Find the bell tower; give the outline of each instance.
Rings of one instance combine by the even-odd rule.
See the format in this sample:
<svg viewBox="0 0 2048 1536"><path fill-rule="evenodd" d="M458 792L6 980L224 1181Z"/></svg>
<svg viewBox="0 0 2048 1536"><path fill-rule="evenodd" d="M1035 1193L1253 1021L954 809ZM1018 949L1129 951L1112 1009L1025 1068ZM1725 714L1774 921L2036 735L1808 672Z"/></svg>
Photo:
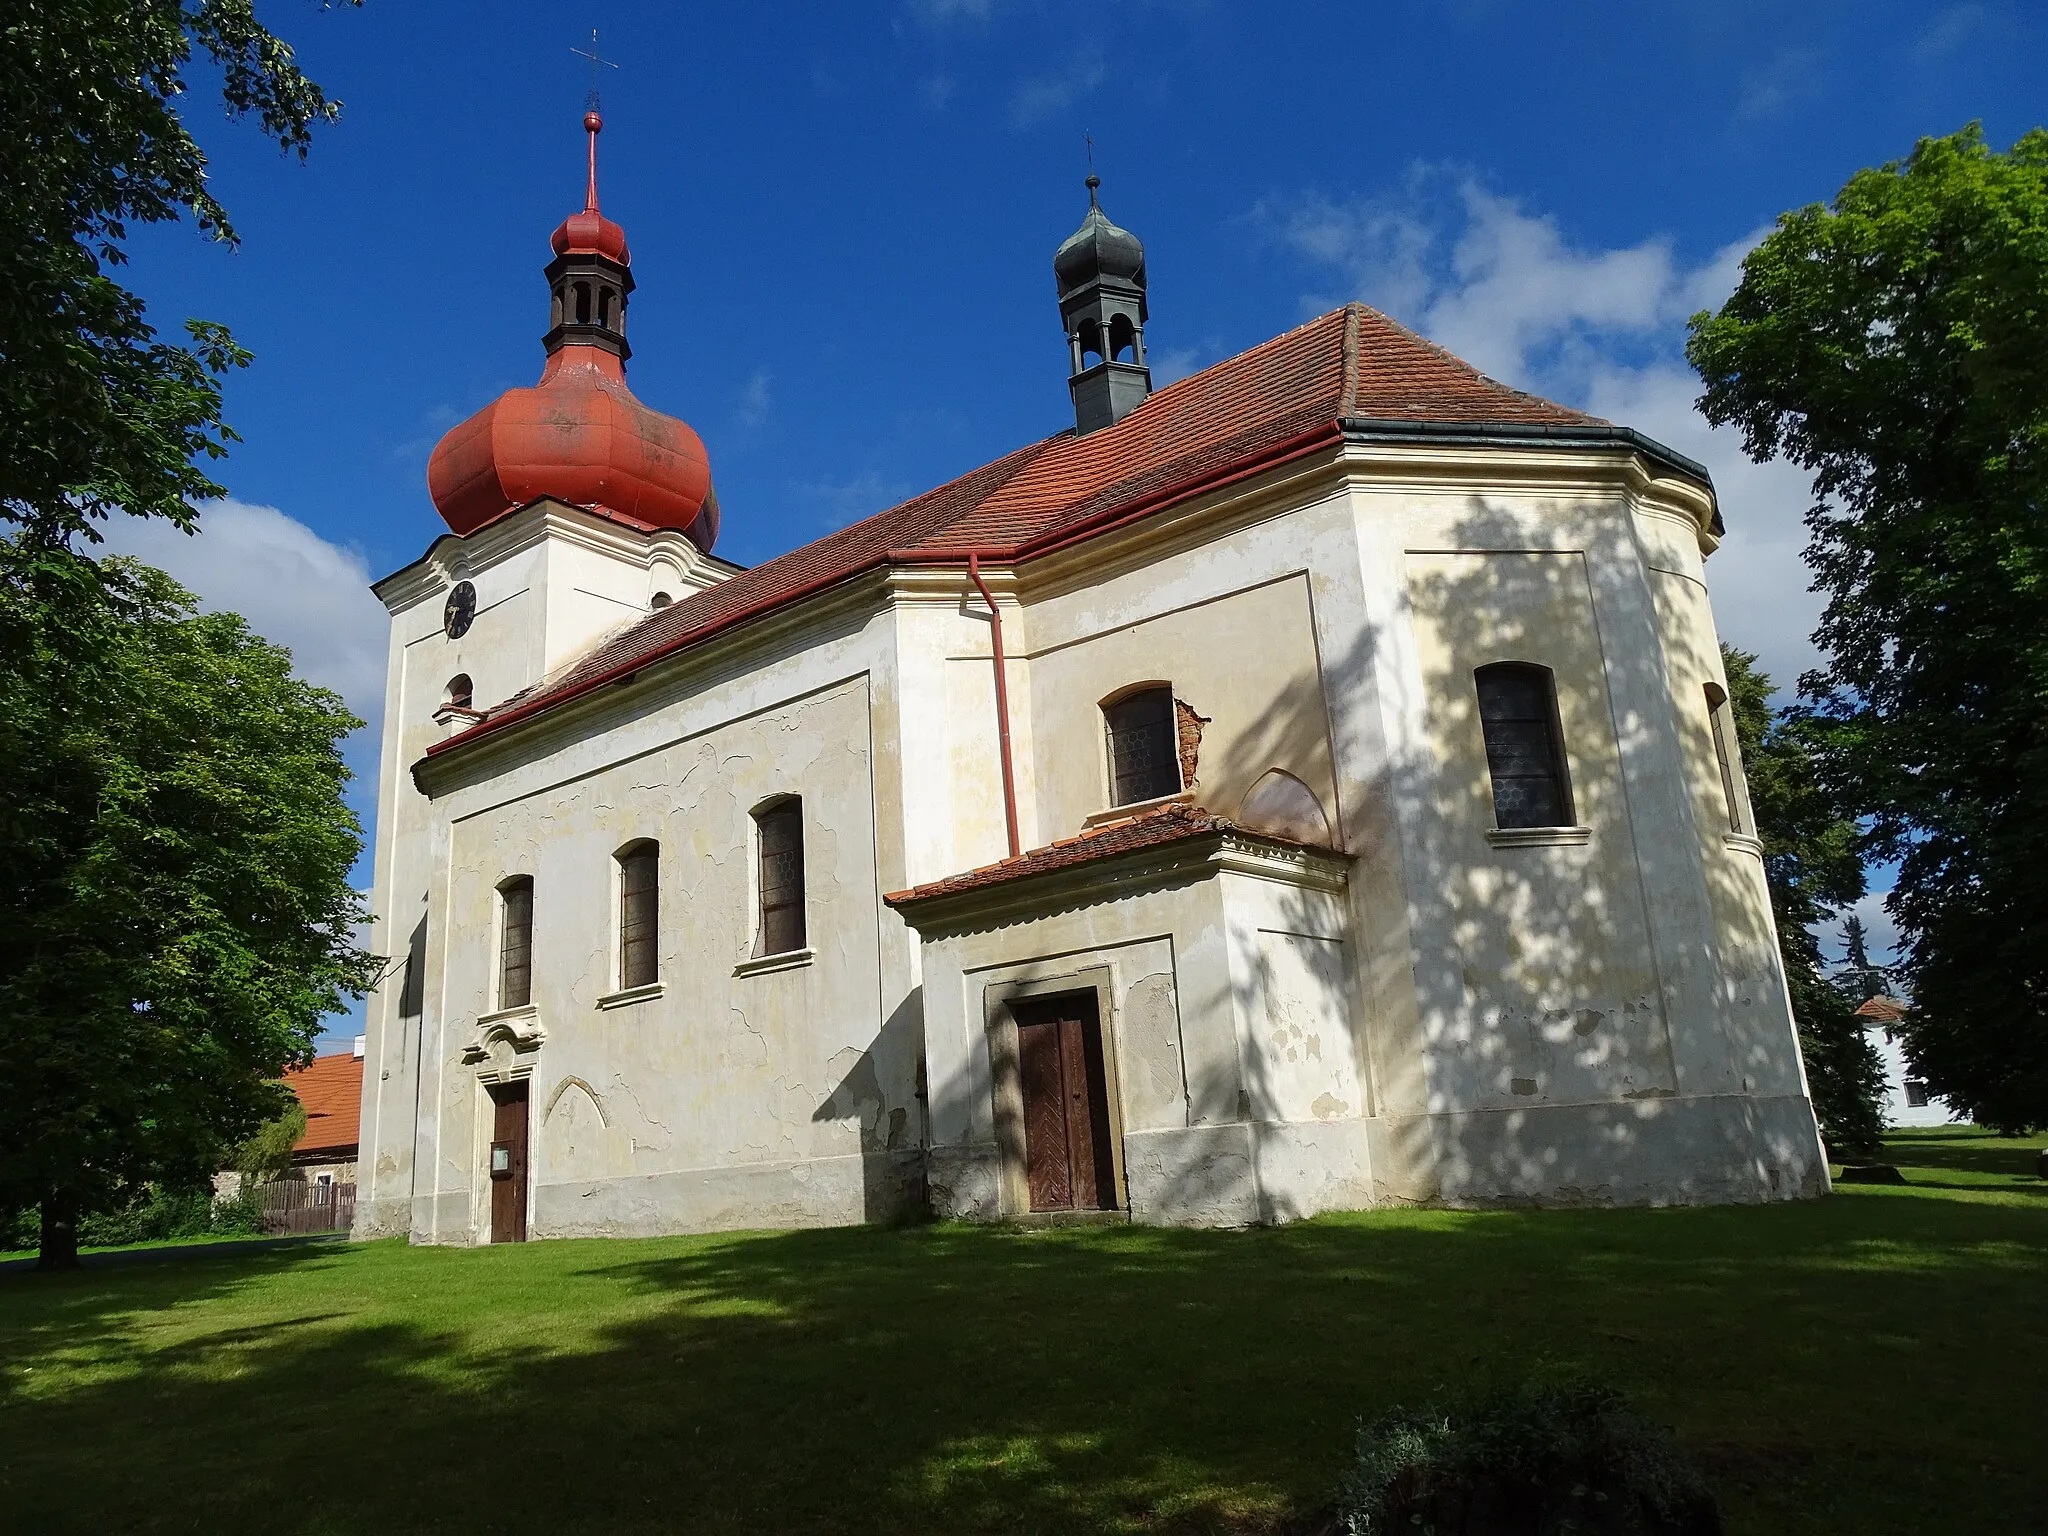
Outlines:
<svg viewBox="0 0 2048 1536"><path fill-rule="evenodd" d="M1147 315L1144 247L1135 235L1111 222L1100 207L1097 191L1101 180L1091 173L1086 179L1091 205L1081 227L1058 248L1054 260L1059 305L1070 352L1070 386L1078 433L1085 434L1114 424L1135 409L1151 392L1151 379L1145 358L1144 331Z"/></svg>
<svg viewBox="0 0 2048 1536"><path fill-rule="evenodd" d="M625 308L634 284L623 228L599 212L596 174L597 138L604 124L595 108L586 112L583 122L588 136L588 176L585 207L564 221L551 238L555 257L545 270L551 292L551 324L543 343L550 357L563 345L579 344L601 348L623 361L631 356L625 333Z"/></svg>

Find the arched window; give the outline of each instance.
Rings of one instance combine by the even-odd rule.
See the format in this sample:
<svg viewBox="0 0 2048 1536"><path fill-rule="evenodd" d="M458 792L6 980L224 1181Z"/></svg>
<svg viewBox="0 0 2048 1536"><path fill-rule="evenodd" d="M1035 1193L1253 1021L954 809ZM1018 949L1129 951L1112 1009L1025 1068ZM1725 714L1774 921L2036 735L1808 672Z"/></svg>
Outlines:
<svg viewBox="0 0 2048 1536"><path fill-rule="evenodd" d="M504 1009L529 1006L532 996L531 979L533 898L534 883L531 877L519 876L505 881L500 887L501 933L500 941L498 1007Z"/></svg>
<svg viewBox="0 0 2048 1536"><path fill-rule="evenodd" d="M575 320L576 324L589 324L591 316L591 297L589 283L579 282L573 285Z"/></svg>
<svg viewBox="0 0 2048 1536"><path fill-rule="evenodd" d="M802 803L798 797L786 797L755 812L758 854L759 919L755 954L762 957L802 949L806 943Z"/></svg>
<svg viewBox="0 0 2048 1536"><path fill-rule="evenodd" d="M671 605L673 601L671 594L665 591L656 591L650 600L650 609L655 610L663 609Z"/></svg>
<svg viewBox="0 0 2048 1536"><path fill-rule="evenodd" d="M1572 806L1552 675L1548 668L1526 663L1499 663L1476 669L1475 678L1497 823L1500 829L1571 826Z"/></svg>
<svg viewBox="0 0 2048 1536"><path fill-rule="evenodd" d="M635 843L619 854L619 986L624 990L653 984L658 978L659 902L659 847L652 840Z"/></svg>
<svg viewBox="0 0 2048 1536"><path fill-rule="evenodd" d="M1729 829L1739 833L1744 830L1741 811L1741 800L1734 777L1734 756L1729 737L1733 728L1728 696L1718 684L1710 682L1703 685Z"/></svg>
<svg viewBox="0 0 2048 1536"><path fill-rule="evenodd" d="M473 695L473 682L467 673L458 673L447 682L446 704L451 707L467 709L472 707Z"/></svg>
<svg viewBox="0 0 2048 1536"><path fill-rule="evenodd" d="M1128 805L1176 794L1182 787L1173 695L1170 686L1149 686L1127 693L1104 706L1104 714L1112 805Z"/></svg>
<svg viewBox="0 0 2048 1536"><path fill-rule="evenodd" d="M612 313L614 298L614 291L608 284L599 287L598 322L601 326L608 327L612 325Z"/></svg>

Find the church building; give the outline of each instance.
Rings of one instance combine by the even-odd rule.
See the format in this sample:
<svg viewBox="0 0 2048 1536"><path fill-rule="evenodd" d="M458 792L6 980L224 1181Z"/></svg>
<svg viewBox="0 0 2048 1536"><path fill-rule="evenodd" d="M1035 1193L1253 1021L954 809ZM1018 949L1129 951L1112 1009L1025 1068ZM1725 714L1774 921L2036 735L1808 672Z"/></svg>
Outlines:
<svg viewBox="0 0 2048 1536"><path fill-rule="evenodd" d="M717 556L721 512L704 443L627 387L632 263L623 229L598 209L594 111L586 203L553 233L543 374L452 429L433 452L428 485L447 530L375 589L392 615L373 896L381 941L404 962L369 1002L356 1234L448 1243L942 1218L1238 1225L1388 1204L1763 1202L1823 1192L1828 1178L1793 1030L1704 573L1725 529L1705 470L1637 432L1504 386L1367 307L1353 303L1157 391L1149 374L1146 252L1098 203L1052 258L1073 425L893 508L748 570Z"/></svg>

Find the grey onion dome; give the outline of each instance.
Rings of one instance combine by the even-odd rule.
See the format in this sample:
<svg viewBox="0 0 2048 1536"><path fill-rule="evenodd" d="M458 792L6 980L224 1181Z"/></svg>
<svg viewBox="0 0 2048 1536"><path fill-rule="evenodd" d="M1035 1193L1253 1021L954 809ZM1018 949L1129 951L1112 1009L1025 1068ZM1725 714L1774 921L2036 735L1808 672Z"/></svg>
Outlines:
<svg viewBox="0 0 2048 1536"><path fill-rule="evenodd" d="M1142 289L1145 284L1144 248L1137 236L1110 221L1099 205L1097 190L1101 180L1092 174L1087 178L1091 207L1080 228L1057 249L1053 263L1061 297L1097 278L1123 279Z"/></svg>

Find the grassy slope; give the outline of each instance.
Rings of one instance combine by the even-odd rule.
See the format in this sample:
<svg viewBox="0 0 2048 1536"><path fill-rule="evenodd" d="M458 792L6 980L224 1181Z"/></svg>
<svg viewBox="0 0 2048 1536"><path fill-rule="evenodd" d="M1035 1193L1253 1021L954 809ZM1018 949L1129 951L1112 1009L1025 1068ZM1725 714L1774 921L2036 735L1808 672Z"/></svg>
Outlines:
<svg viewBox="0 0 2048 1536"><path fill-rule="evenodd" d="M1732 1532L1993 1533L2048 1529L2039 1468L2047 1464L2048 1186L2028 1175L2032 1153L1975 1133L1939 1133L1894 1143L1912 1178L1974 1188L1854 1189L1817 1204L1759 1209L1519 1213L1385 1212L1233 1234L1100 1228L1039 1233L944 1226L424 1251L392 1243L213 1256L71 1276L0 1275L0 1503L10 1528L230 1531L1194 1531L1256 1529L1324 1498L1358 1416L1446 1381L1513 1372L1538 1362L1583 1364L1631 1388L1708 1459Z"/></svg>

